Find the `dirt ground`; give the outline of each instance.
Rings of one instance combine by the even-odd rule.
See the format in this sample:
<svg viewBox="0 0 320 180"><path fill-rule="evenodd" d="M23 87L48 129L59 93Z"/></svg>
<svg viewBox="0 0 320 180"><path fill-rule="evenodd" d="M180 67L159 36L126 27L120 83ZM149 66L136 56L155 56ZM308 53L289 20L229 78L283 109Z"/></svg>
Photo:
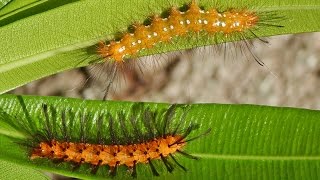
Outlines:
<svg viewBox="0 0 320 180"><path fill-rule="evenodd" d="M117 80L113 85L113 91L109 93L109 99L132 101L145 101L179 103L233 103L299 107L315 109L320 109L320 33L310 33L306 34L278 36L267 39L271 42L268 45L255 41L255 47L251 49L266 65L260 66L251 55L247 56L250 52L242 53L235 53L232 46L227 48L226 55L215 53L212 47L186 51L142 59L145 63L141 68L146 69L142 75L138 69L124 72L125 81ZM31 83L12 91L12 93L23 94L60 96L90 99L101 99L106 85L106 78L91 78L100 76L105 77L100 68L87 67L68 71L51 76ZM157 62L157 67L149 65Z"/></svg>

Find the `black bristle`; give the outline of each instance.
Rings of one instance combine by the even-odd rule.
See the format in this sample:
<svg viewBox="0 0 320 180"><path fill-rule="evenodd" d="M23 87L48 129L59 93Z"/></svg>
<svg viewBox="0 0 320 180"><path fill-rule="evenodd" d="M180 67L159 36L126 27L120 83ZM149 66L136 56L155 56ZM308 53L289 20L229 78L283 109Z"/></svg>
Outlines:
<svg viewBox="0 0 320 180"><path fill-rule="evenodd" d="M103 116L100 115L97 120L97 141L95 141L99 144L104 144L104 141L103 136L102 138L104 132L103 131L103 120L104 120Z"/></svg>
<svg viewBox="0 0 320 180"><path fill-rule="evenodd" d="M133 116L131 116L130 119L131 124L133 128L133 132L135 135L135 139L138 140L140 141L135 143L137 143L144 142L144 138L141 132L137 126L137 117Z"/></svg>
<svg viewBox="0 0 320 180"><path fill-rule="evenodd" d="M75 163L75 162L71 164L72 168L72 171L75 171L79 169L81 165L81 163Z"/></svg>
<svg viewBox="0 0 320 180"><path fill-rule="evenodd" d="M172 154L169 155L178 166L185 171L187 171L187 169L178 162Z"/></svg>
<svg viewBox="0 0 320 180"><path fill-rule="evenodd" d="M126 118L124 114L124 112L120 112L118 115L120 127L121 127L122 137L125 137L121 139L124 139L125 143L125 144L129 144L132 143L133 138L132 138L128 132L128 129L125 123L125 118Z"/></svg>
<svg viewBox="0 0 320 180"><path fill-rule="evenodd" d="M99 164L97 165L93 165L92 164L90 173L92 174L96 174L100 166Z"/></svg>
<svg viewBox="0 0 320 180"><path fill-rule="evenodd" d="M183 155L188 158L196 160L200 159L199 158L195 156L189 154L183 151L179 150L177 150L177 152Z"/></svg>
<svg viewBox="0 0 320 180"><path fill-rule="evenodd" d="M62 124L61 131L63 134L64 141L68 142L70 140L70 136L69 138L66 122L66 112L64 109L61 114L61 122Z"/></svg>
<svg viewBox="0 0 320 180"><path fill-rule="evenodd" d="M51 129L52 137L56 137L56 134L54 133L57 133L57 124L55 120L58 119L57 113L57 109L53 106L49 106L48 108L50 108L51 116L51 123L50 121L51 125Z"/></svg>
<svg viewBox="0 0 320 180"><path fill-rule="evenodd" d="M201 134L195 137L193 137L189 139L184 140L183 143L192 141L204 136L208 135L211 131L211 128L208 129L208 130Z"/></svg>
<svg viewBox="0 0 320 180"><path fill-rule="evenodd" d="M53 136L52 129L49 116L48 112L48 108L47 104L42 104L42 110L44 114L45 120L45 125L46 129L44 130L49 139L53 139Z"/></svg>
<svg viewBox="0 0 320 180"><path fill-rule="evenodd" d="M109 173L111 177L112 175L112 177L116 176L117 170L117 165L114 167L110 167Z"/></svg>
<svg viewBox="0 0 320 180"><path fill-rule="evenodd" d="M149 165L154 176L159 176L159 174L156 170L156 169L153 164L151 160L149 159L148 158Z"/></svg>
<svg viewBox="0 0 320 180"><path fill-rule="evenodd" d="M85 134L85 127L86 115L84 112L80 118L80 142L84 143L86 139Z"/></svg>
<svg viewBox="0 0 320 180"><path fill-rule="evenodd" d="M146 128L148 135L148 139L152 139L156 137L155 136L154 129L156 129L152 126L152 122L151 119L155 118L155 117L152 111L148 108L144 111L144 115L142 119L143 121L143 123Z"/></svg>
<svg viewBox="0 0 320 180"><path fill-rule="evenodd" d="M114 127L114 120L111 114L107 113L109 114L107 115L109 119L109 130L111 143L112 145L116 145L117 144L117 140Z"/></svg>
<svg viewBox="0 0 320 180"><path fill-rule="evenodd" d="M136 166L135 162L133 168L132 166L132 171L131 175L133 178L137 178Z"/></svg>
<svg viewBox="0 0 320 180"><path fill-rule="evenodd" d="M51 161L55 164L60 164L64 162L64 159L62 158L60 159L54 159Z"/></svg>
<svg viewBox="0 0 320 180"><path fill-rule="evenodd" d="M162 135L166 135L167 133L168 127L173 118L175 114L176 109L176 105L174 103L173 106L172 104L166 112L164 118L164 123L163 123L164 125L163 126Z"/></svg>
<svg viewBox="0 0 320 180"><path fill-rule="evenodd" d="M168 170L171 174L174 169L172 165L167 159L166 157L165 157L161 154L160 156L162 161L163 161L164 164L167 170Z"/></svg>

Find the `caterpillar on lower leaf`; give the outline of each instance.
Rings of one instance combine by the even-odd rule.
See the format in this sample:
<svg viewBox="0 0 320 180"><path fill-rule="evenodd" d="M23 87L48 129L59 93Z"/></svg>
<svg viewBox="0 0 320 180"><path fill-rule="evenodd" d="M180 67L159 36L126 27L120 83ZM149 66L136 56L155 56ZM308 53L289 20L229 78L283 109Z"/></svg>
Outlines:
<svg viewBox="0 0 320 180"><path fill-rule="evenodd" d="M123 166L127 168L131 177L137 177L136 165L149 165L151 173L155 176L160 175L155 164L156 161L161 161L168 172L172 173L175 168L177 167L184 171L188 170L177 160L176 155L179 154L191 159L198 159L198 158L185 152L184 149L190 142L209 133L212 129L209 129L203 133L194 137L188 137L192 132L199 128L199 124L184 122L187 115L187 107L182 107L182 112L178 111L178 107L174 105L167 109L162 111L153 111L149 108L138 105L132 107L132 112L129 116L120 110L115 117L106 112L102 112L98 115L94 115L89 112L84 111L79 114L75 114L70 110L59 111L51 106L44 104L42 106L42 114L39 118L41 123L40 127L36 128L31 124L23 127L29 139L18 142L28 148L30 153L30 159L37 162L43 159L47 159L57 163L69 163L73 166L71 169L76 170L83 164L90 165L91 173L96 174L100 167L108 167L108 171L100 170L99 175L104 175L115 176L118 168Z"/></svg>
<svg viewBox="0 0 320 180"><path fill-rule="evenodd" d="M110 86L114 79L118 71L121 71L127 67L137 63L133 58L140 57L144 50L151 50L155 48L159 45L171 44L176 42L177 38L195 38L200 40L204 37L208 37L208 39L215 39L215 44L235 40L243 40L243 44L234 48L240 48L242 53L249 50L249 56L252 56L257 63L263 66L264 64L255 54L251 52L250 47L253 46L247 39L259 38L263 44L268 42L260 38L255 32L257 29L273 27L274 28L283 27L277 23L283 18L273 12L261 12L252 10L245 8L228 8L224 10L220 10L216 7L204 8L196 0L192 0L189 4L180 7L176 6L171 7L166 11L161 14L153 14L142 23L137 22L128 27L128 30L121 33L113 39L100 41L95 50L99 60L103 60L106 64L111 65L110 73L107 74L108 78L107 87L103 99L106 99ZM202 46L202 43L194 45L194 47ZM139 68L140 70L144 68Z"/></svg>

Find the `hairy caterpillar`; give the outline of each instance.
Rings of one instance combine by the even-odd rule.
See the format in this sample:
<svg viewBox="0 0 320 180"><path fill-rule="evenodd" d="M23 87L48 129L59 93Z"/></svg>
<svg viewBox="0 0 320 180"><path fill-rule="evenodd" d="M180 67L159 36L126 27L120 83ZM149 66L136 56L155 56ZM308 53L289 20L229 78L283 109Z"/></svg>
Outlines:
<svg viewBox="0 0 320 180"><path fill-rule="evenodd" d="M83 164L90 164L91 173L96 174L100 167L108 167L110 173L100 171L99 175L103 174L106 175L115 176L118 167L123 166L127 167L132 177L137 177L136 165L144 164L148 164L153 175L160 176L153 161L162 161L167 171L171 173L176 166L185 171L188 169L178 162L175 154L180 154L193 160L198 158L183 151L184 147L190 142L209 133L211 129L195 137L188 138L191 132L199 128L199 125L194 123L186 124L184 121L187 114L186 108L182 113L181 117L177 120L176 115L177 107L174 105L158 114L148 108L137 106L132 107L134 113L127 118L124 112L119 112L116 117L108 113L101 114L97 117L93 117L87 113L83 113L77 117L71 114L73 113L64 109L60 114L52 107L43 104L42 109L43 128L33 131L31 125L24 128L30 138L19 143L30 148L30 160L36 160L45 158L57 162L67 162L72 164L74 170L78 168Z"/></svg>
<svg viewBox="0 0 320 180"><path fill-rule="evenodd" d="M111 72L107 75L109 80L107 85L106 92L103 99L106 99L109 88L115 77L117 72L123 70L129 65L136 63L132 58L139 57L142 51L152 49L157 45L175 43L176 39L183 37L188 38L193 37L201 39L202 36L214 37L218 43L220 39L231 40L235 38L239 40L244 40L242 45L240 46L241 50L246 49L254 59L257 62L263 67L264 63L250 51L251 43L246 39L254 38L258 38L263 42L267 44L267 41L261 39L256 35L254 31L262 27L283 27L277 24L277 20L281 19L273 12L258 12L244 8L240 9L230 8L223 11L220 11L214 7L205 9L200 6L195 0L192 0L188 5L181 7L171 7L166 11L160 15L155 13L147 19L144 23L135 23L130 26L127 31L123 32L114 39L100 41L95 51L99 57L98 59L103 59L107 64L111 64Z"/></svg>

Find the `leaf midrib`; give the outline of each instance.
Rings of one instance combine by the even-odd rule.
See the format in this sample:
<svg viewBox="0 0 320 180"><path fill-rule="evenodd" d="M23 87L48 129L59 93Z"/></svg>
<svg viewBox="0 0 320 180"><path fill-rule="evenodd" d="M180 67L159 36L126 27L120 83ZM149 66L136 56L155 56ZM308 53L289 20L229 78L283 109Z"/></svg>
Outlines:
<svg viewBox="0 0 320 180"><path fill-rule="evenodd" d="M287 5L285 6L272 6L268 7L267 5L267 7L262 9L261 11L280 11L297 10L316 10L320 9L320 5L302 5L304 6L296 5Z"/></svg>
<svg viewBox="0 0 320 180"><path fill-rule="evenodd" d="M93 40L91 40L73 44L65 46L59 48L53 49L36 54L26 57L13 61L0 65L0 73L2 73L10 70L13 69L24 66L28 64L31 64L35 62L41 61L48 58L53 57L58 54L69 52L71 51L80 49L86 47L91 46L97 43L97 39Z"/></svg>
<svg viewBox="0 0 320 180"><path fill-rule="evenodd" d="M273 156L263 155L265 156L257 155L233 155L215 154L208 154L200 153L196 153L191 155L205 159L215 159L234 160L273 160L271 161L278 160L316 160L320 160L320 156Z"/></svg>
<svg viewBox="0 0 320 180"><path fill-rule="evenodd" d="M4 19L8 17L23 11L30 8L41 4L48 1L49 0L37 0L37 1L27 4L19 8L8 12L0 16L0 20Z"/></svg>

